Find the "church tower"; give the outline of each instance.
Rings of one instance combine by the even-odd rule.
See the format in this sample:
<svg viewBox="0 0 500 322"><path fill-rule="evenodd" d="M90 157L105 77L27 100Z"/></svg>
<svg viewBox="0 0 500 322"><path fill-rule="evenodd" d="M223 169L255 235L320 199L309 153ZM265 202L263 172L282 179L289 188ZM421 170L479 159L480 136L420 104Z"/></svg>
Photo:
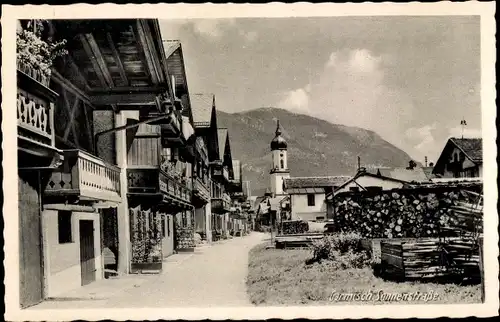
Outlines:
<svg viewBox="0 0 500 322"><path fill-rule="evenodd" d="M279 120L278 120L274 139L271 142L272 164L272 168L270 172L271 184L271 192L276 196L280 195L284 195L283 187L284 179L289 178L290 175L287 163L288 159L287 154L287 143L285 139L281 136L282 132L281 131Z"/></svg>

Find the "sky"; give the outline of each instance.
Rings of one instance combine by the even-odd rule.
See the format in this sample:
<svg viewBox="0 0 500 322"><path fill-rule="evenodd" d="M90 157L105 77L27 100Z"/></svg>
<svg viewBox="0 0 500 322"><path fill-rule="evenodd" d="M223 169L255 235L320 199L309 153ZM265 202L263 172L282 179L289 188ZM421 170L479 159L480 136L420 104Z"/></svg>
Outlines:
<svg viewBox="0 0 500 322"><path fill-rule="evenodd" d="M462 136L461 120L468 122L463 133L464 137L479 137L481 133L480 67L480 16L385 16L375 17L220 18L216 19L160 20L162 38L181 40L190 93L202 92L215 94L218 109L232 113L264 107L276 107L320 118L333 123L359 127L374 131L387 141L402 149L418 161L423 162L426 155L429 162L436 161L449 136Z"/></svg>

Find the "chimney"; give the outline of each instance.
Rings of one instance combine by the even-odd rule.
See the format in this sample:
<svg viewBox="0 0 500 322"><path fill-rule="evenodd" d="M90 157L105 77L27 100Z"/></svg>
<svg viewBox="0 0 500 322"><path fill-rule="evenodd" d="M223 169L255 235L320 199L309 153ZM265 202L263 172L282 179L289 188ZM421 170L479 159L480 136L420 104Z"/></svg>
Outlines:
<svg viewBox="0 0 500 322"><path fill-rule="evenodd" d="M361 167L360 166L360 156L358 156L357 159L357 167L358 171L359 171Z"/></svg>
<svg viewBox="0 0 500 322"><path fill-rule="evenodd" d="M426 155L425 158L425 162L424 160L425 166L426 168L428 165L428 160Z"/></svg>

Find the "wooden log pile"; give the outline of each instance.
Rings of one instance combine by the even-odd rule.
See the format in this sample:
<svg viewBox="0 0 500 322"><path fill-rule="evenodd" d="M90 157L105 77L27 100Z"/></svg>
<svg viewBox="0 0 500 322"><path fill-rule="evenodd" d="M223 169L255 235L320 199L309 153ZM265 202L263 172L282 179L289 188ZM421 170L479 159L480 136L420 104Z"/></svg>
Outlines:
<svg viewBox="0 0 500 322"><path fill-rule="evenodd" d="M392 277L402 276L406 279L427 279L450 278L466 278L479 279L480 274L479 247L478 239L462 237L444 239L434 238L408 242L381 242L381 253L382 264Z"/></svg>
<svg viewBox="0 0 500 322"><path fill-rule="evenodd" d="M283 235L300 234L301 234L305 233L309 231L309 225L307 221L298 220L296 221L285 221L281 223L281 231Z"/></svg>
<svg viewBox="0 0 500 322"><path fill-rule="evenodd" d="M470 218L471 214L467 213L474 202L474 196L456 187L439 187L439 189L426 188L400 189L375 193L346 193L335 196L334 203L334 225L336 232L355 232L366 238L417 238L442 236L446 228L452 227L457 228L471 228L478 223L472 224ZM482 218L482 208L473 213L475 218Z"/></svg>

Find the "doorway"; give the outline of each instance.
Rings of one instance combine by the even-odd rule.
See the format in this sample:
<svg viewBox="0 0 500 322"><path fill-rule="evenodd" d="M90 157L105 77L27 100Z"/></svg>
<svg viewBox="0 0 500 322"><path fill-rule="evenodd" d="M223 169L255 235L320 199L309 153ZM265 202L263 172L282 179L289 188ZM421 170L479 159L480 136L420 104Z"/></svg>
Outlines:
<svg viewBox="0 0 500 322"><path fill-rule="evenodd" d="M79 220L80 244L80 253L81 275L82 286L89 284L96 280L95 254L94 243L94 222L91 220Z"/></svg>

